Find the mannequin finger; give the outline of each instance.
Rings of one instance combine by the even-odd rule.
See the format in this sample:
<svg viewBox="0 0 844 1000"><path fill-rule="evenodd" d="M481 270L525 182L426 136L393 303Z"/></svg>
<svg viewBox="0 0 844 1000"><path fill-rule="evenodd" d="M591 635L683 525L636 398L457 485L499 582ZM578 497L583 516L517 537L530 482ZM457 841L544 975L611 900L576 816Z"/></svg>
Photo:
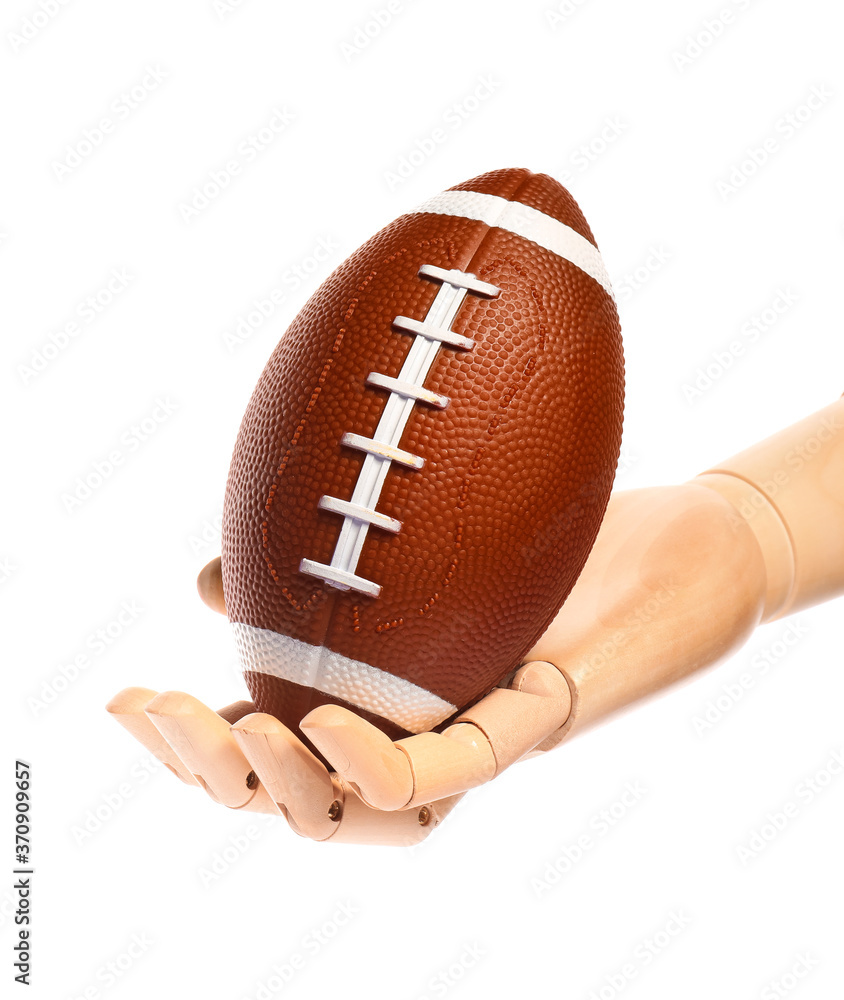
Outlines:
<svg viewBox="0 0 844 1000"><path fill-rule="evenodd" d="M146 714L144 710L147 704L156 696L157 692L147 688L131 687L123 690L113 697L106 706L106 710L140 743L182 781L190 785L198 785L197 781Z"/></svg>
<svg viewBox="0 0 844 1000"><path fill-rule="evenodd" d="M309 713L300 725L308 737L335 767L342 778L355 789L366 803L380 810L397 810L463 792L490 779L495 774L495 760L485 737L470 725L452 727L444 734L424 733L394 743L376 727L340 706L322 706Z"/></svg>
<svg viewBox="0 0 844 1000"><path fill-rule="evenodd" d="M274 717L260 712L241 718L231 729L232 736L279 811L284 814L296 832L315 840L324 840L336 833L339 808L334 785L324 765L290 730Z"/></svg>
<svg viewBox="0 0 844 1000"><path fill-rule="evenodd" d="M346 788L343 809L337 831L331 838L331 843L346 843L409 847L415 846L425 840L444 820L463 796L459 794L448 798L409 809L386 812L371 808L355 794L351 788Z"/></svg>
<svg viewBox="0 0 844 1000"><path fill-rule="evenodd" d="M256 708L253 702L242 700L217 710L217 714L227 721L230 725L234 725L238 721L246 716L256 712Z"/></svg>
<svg viewBox="0 0 844 1000"><path fill-rule="evenodd" d="M217 557L204 566L197 577L197 588L200 596L204 603L213 610L224 615L227 613L223 592L222 581L221 558Z"/></svg>
<svg viewBox="0 0 844 1000"><path fill-rule="evenodd" d="M369 805L381 810L397 810L408 804L412 796L414 785L412 770L407 756L382 731L341 706L325 705L312 710L300 723L300 728L333 766L339 775L354 788Z"/></svg>
<svg viewBox="0 0 844 1000"><path fill-rule="evenodd" d="M551 663L533 662L522 667L514 677L509 688L496 688L476 705L459 716L457 722L442 733L423 733L393 742L378 729L341 706L322 706L309 713L299 725L318 749L371 806L385 810L395 810L451 796L484 783L528 753L566 721L571 711L571 695L564 676Z"/></svg>
<svg viewBox="0 0 844 1000"><path fill-rule="evenodd" d="M264 714L254 714L243 719L233 727L232 733L270 795L296 832L315 840L345 843L411 846L424 840L451 810L457 800L431 804L405 811L383 812L364 803L349 785L336 775L329 774L322 762L286 727L274 717Z"/></svg>
<svg viewBox="0 0 844 1000"><path fill-rule="evenodd" d="M277 813L276 807L237 745L228 722L195 698L182 692L164 692L154 697L145 707L146 714L197 781L214 800L234 809L247 808L251 811Z"/></svg>

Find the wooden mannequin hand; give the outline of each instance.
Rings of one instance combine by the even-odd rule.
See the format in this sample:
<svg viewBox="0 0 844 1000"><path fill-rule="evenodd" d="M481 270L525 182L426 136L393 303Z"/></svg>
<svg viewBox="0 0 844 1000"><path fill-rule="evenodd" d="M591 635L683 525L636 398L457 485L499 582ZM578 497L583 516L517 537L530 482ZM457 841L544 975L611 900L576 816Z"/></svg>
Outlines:
<svg viewBox="0 0 844 1000"><path fill-rule="evenodd" d="M284 816L295 833L320 841L412 846L423 840L451 810L461 796L404 811L384 812L368 807L347 783L329 771L293 733L271 716L255 713L253 704L241 701L216 712L188 694L133 687L123 690L112 699L106 709L181 781L203 788L212 799L230 808Z"/></svg>
<svg viewBox="0 0 844 1000"><path fill-rule="evenodd" d="M305 716L300 727L335 769L332 773L282 723L242 702L216 714L188 695L127 689L110 702L109 711L175 773L230 807L282 813L297 832L321 841L412 844L424 838L450 811L463 792L486 781L517 760L552 748L569 734L737 650L759 623L844 591L844 435L837 436L837 426L844 427L844 403L838 402L687 484L614 494L588 562L563 608L517 672L440 733L425 733L394 742L374 727L340 706L321 706ZM199 591L211 608L225 612L218 559L200 573ZM798 467L790 457L812 441L811 459Z"/></svg>

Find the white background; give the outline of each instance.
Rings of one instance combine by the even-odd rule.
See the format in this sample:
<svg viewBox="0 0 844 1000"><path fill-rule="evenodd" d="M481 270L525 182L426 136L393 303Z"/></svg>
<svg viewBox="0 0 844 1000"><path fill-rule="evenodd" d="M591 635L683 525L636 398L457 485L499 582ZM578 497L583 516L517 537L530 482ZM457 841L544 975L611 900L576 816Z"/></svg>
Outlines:
<svg viewBox="0 0 844 1000"><path fill-rule="evenodd" d="M132 684L188 690L215 707L243 696L228 627L195 597L195 572L219 551L219 516L231 447L252 386L283 329L329 271L379 227L443 188L495 167L525 165L563 179L583 206L617 287L628 362L623 489L680 481L834 400L844 391L844 338L840 318L842 255L842 15L832 1L729 3L692 2L583 0L578 4L404 2L361 35L384 2L305 4L71 0L47 18L34 0L9 0L2 10L2 385L6 476L0 544L6 697L5 822L10 831L13 757L32 761L35 807L34 996L254 998L279 995L272 968L304 957L282 994L301 997L590 997L833 997L844 982L841 899L844 780L839 775L809 804L796 791L842 748L841 601L799 615L801 638L703 737L693 720L787 630L787 621L765 627L729 662L476 791L419 850L327 846L299 840L283 823L225 811L160 769L148 777L146 755L102 708L115 691ZM565 852L633 782L648 791L554 886L536 890L550 863L566 870ZM799 815L748 864L736 852L788 800L799 802ZM233 158L242 170L189 221L181 207ZM232 349L224 338L277 286L287 298ZM767 138L777 149L732 193L717 186ZM271 121L277 109L295 117L259 154L239 154L239 145ZM11 997L13 923L4 876L0 972ZM132 278L91 321L77 307L108 284L113 268ZM115 449L122 463L80 504L66 501ZM785 290L797 300L753 342L745 330ZM115 621L124 601L142 609L99 654L95 632ZM233 841L249 849L209 886L200 875ZM314 936L342 904L357 912L321 947ZM690 401L683 387L714 363L712 386ZM682 912L682 931L648 945L673 912ZM737 339L746 349L727 370L716 359ZM68 684L60 671L84 652L88 665ZM105 116L113 127L94 148L85 139ZM325 263L308 260L319 240L337 245ZM425 156L415 152L438 126L446 137ZM785 974L804 954L813 970L798 981ZM60 351L49 345L71 321L79 328ZM122 960L135 934L148 943L137 960ZM141 442L133 428L152 416L156 430ZM825 95L816 111L798 112L813 90ZM4 870L13 867L8 833L0 837ZM177 408L155 424L159 397ZM708 43L677 63L694 35ZM296 267L312 271L298 289L290 277ZM412 152L416 165L391 179ZM806 119L790 131L789 112Z"/></svg>

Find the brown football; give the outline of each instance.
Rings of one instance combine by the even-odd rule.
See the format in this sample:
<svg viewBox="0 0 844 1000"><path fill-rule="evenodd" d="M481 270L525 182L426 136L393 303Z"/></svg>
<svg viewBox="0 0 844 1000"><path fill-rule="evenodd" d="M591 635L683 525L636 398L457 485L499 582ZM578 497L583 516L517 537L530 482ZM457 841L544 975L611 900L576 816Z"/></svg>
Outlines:
<svg viewBox="0 0 844 1000"><path fill-rule="evenodd" d="M617 310L593 235L571 195L550 176L507 168L485 174L438 195L383 229L346 260L312 296L275 348L246 410L232 459L224 507L222 561L224 595L249 689L259 710L272 714L294 730L311 709L326 702L348 706L395 738L436 728L484 695L518 665L563 604L590 552L608 501L620 447L623 403L623 359Z"/></svg>

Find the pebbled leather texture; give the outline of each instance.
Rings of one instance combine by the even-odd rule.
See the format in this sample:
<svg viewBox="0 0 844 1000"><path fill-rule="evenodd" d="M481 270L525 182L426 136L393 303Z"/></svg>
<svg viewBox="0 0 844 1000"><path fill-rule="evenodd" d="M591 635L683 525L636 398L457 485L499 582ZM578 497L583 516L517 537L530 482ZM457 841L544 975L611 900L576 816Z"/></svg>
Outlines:
<svg viewBox="0 0 844 1000"><path fill-rule="evenodd" d="M224 592L230 620L281 633L401 677L461 709L476 701L518 665L561 607L590 552L608 501L620 448L623 402L623 359L617 311L610 295L578 267L518 235L465 218L423 213L404 215L369 240L332 274L303 308L274 351L249 402L235 446L224 504L222 563ZM399 447L426 460L422 470L391 464L376 509L402 523L398 533L370 527L355 572L381 586L379 597L338 590L298 569L303 558L330 563L343 519L317 506L322 495L350 500L365 455L340 443L345 432L372 437L389 392L365 383L370 371L397 376L413 339L391 325L398 315L423 319L440 286L417 275L423 264L470 272L502 290L494 300L467 295L450 328L474 340L472 350L441 346L424 386L450 399L445 410L420 402L414 406ZM548 176L515 169L491 172L452 189L489 193L539 209L596 243L571 194ZM337 700L312 687L247 670L247 683L257 706L293 728L315 705ZM368 716L394 737L404 732L386 720Z"/></svg>

